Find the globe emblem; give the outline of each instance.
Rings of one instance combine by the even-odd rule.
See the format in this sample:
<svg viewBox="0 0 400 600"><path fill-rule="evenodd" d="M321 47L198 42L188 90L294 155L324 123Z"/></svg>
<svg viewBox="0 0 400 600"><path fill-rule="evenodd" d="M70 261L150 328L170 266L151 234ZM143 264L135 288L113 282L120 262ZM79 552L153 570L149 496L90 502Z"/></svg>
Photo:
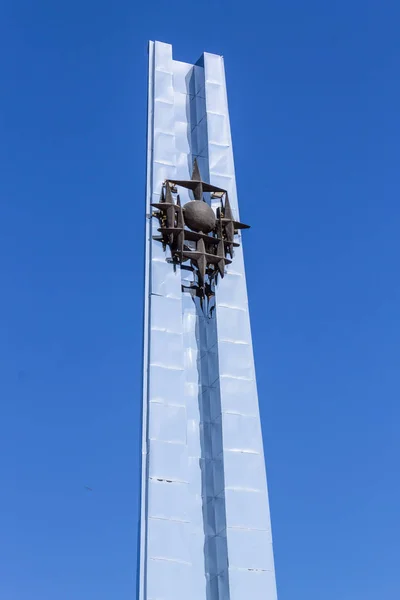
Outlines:
<svg viewBox="0 0 400 600"><path fill-rule="evenodd" d="M191 229L196 232L201 232L207 234L213 231L216 225L216 220L215 215L212 209L205 201L193 200L185 204L183 208L185 224Z"/></svg>

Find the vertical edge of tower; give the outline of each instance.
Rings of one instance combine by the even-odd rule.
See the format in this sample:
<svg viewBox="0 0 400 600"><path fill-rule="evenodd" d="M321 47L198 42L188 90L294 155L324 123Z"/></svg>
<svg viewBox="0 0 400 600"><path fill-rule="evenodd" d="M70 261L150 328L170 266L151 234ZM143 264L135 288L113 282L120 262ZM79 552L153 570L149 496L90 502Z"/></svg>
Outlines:
<svg viewBox="0 0 400 600"><path fill-rule="evenodd" d="M147 483L148 471L148 396L149 354L149 323L150 265L151 221L149 217L151 206L152 151L153 123L154 87L154 42L149 40L148 49L148 87L146 151L147 155L146 166L145 211L145 249L143 327L143 365L142 380L143 390L141 408L141 446L140 511L138 553L137 596L138 600L146 600L146 560L147 516L147 497L148 487Z"/></svg>

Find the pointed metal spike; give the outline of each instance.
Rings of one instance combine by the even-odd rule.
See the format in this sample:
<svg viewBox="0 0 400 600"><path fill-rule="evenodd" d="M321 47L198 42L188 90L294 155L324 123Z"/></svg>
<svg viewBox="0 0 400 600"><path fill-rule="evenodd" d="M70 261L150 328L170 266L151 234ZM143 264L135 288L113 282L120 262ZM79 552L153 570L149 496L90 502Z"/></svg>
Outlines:
<svg viewBox="0 0 400 600"><path fill-rule="evenodd" d="M203 185L201 181L196 185L196 186L193 191L194 200L201 201L203 200Z"/></svg>
<svg viewBox="0 0 400 600"><path fill-rule="evenodd" d="M233 215L229 199L228 194L227 192L226 194L224 208L224 218L226 219L233 220Z"/></svg>
<svg viewBox="0 0 400 600"><path fill-rule="evenodd" d="M176 244L178 252L182 253L184 245L184 234L183 229L177 236Z"/></svg>
<svg viewBox="0 0 400 600"><path fill-rule="evenodd" d="M168 180L167 183L178 186L183 187L187 189L193 190L196 186L197 181L191 180ZM221 193L226 194L226 190L217 187L205 182L202 182L204 192L212 192L216 191Z"/></svg>
<svg viewBox="0 0 400 600"><path fill-rule="evenodd" d="M204 253L198 252L191 250L187 250L186 247L182 253L184 257L194 261L199 261L203 256L209 264L212 265L218 264L219 260L223 259L225 262L225 264L231 264L232 261L229 259L224 257L220 257L213 254Z"/></svg>
<svg viewBox="0 0 400 600"><path fill-rule="evenodd" d="M167 227L174 227L175 225L175 205L170 205L172 206L168 206L167 211L166 209L167 223Z"/></svg>
<svg viewBox="0 0 400 600"><path fill-rule="evenodd" d="M205 244L203 239L201 238L200 238L197 243L197 249L196 247L197 252L204 253L205 253Z"/></svg>
<svg viewBox="0 0 400 600"><path fill-rule="evenodd" d="M161 196L160 200L161 202L165 202L165 186L163 185L161 189Z"/></svg>
<svg viewBox="0 0 400 600"><path fill-rule="evenodd" d="M169 208L169 207L168 203L164 202L160 202L162 203L152 203L151 206L159 209L164 212L166 212Z"/></svg>
<svg viewBox="0 0 400 600"><path fill-rule="evenodd" d="M232 261L230 259L223 257L216 256L214 255L206 254L205 256L208 262L213 265L218 265L218 264L220 260L224 260L225 262L225 264L231 264Z"/></svg>
<svg viewBox="0 0 400 600"><path fill-rule="evenodd" d="M184 227L184 223L183 212L180 206L179 207L177 211L177 227L183 229Z"/></svg>
<svg viewBox="0 0 400 600"><path fill-rule="evenodd" d="M221 276L221 278L223 278L225 273L225 259L221 259L217 264L218 270Z"/></svg>
<svg viewBox="0 0 400 600"><path fill-rule="evenodd" d="M234 227L236 229L249 229L250 227L250 226L237 221L233 221Z"/></svg>
<svg viewBox="0 0 400 600"><path fill-rule="evenodd" d="M207 264L206 258L204 255L197 259L198 272L199 278L199 282L201 286L204 284L205 277Z"/></svg>
<svg viewBox="0 0 400 600"><path fill-rule="evenodd" d="M183 230L183 229L179 227L161 227L157 230L166 234L171 234L169 233L178 234L184 231Z"/></svg>
<svg viewBox="0 0 400 600"><path fill-rule="evenodd" d="M197 158L195 158L193 162L192 180L195 181L201 181L201 176L197 160Z"/></svg>
<svg viewBox="0 0 400 600"><path fill-rule="evenodd" d="M174 202L170 185L167 183L165 187L165 200L163 200L167 203L174 204Z"/></svg>
<svg viewBox="0 0 400 600"><path fill-rule="evenodd" d="M228 221L227 223L224 223L225 232L227 241L230 243L234 241L234 226L232 221Z"/></svg>

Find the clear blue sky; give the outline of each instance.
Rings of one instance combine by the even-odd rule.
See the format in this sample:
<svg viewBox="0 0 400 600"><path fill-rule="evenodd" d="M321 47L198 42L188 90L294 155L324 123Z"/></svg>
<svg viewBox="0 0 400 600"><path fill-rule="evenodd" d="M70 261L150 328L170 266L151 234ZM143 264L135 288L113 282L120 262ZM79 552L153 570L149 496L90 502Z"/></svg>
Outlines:
<svg viewBox="0 0 400 600"><path fill-rule="evenodd" d="M399 236L400 83L399 1L257 0L151 1L141 6L132 0L3 0L0 10L1 77L0 110L0 537L0 600L131 600L135 594L138 493L141 336L147 39L171 42L178 60L195 61L204 50L225 55L242 219L254 225L244 241L269 480L280 600L396 600L400 597L399 360L400 325Z"/></svg>

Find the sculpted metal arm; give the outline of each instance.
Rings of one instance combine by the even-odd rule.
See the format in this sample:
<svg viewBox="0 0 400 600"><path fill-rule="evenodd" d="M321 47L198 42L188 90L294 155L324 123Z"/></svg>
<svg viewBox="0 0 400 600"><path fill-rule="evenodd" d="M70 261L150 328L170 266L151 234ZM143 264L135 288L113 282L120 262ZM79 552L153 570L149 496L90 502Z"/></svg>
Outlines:
<svg viewBox="0 0 400 600"><path fill-rule="evenodd" d="M190 260L193 269L197 277L197 282L192 288L196 288L196 295L203 299L207 296L205 283L212 287L216 283L218 274L223 278L225 273L225 266L232 262L227 256L233 257L233 248L240 245L233 240L239 229L246 229L250 227L234 219L227 192L221 188L214 186L202 181L197 160L195 158L191 180L166 180L162 188L161 202L151 204L159 211L153 214L158 218L160 224L159 231L161 235L153 237L170 248L172 261L176 263L183 263ZM203 197L203 192L210 192L221 199L221 205L217 210L217 215ZM192 190L194 198L182 206L176 190L180 187ZM177 195L175 203L173 192Z"/></svg>

